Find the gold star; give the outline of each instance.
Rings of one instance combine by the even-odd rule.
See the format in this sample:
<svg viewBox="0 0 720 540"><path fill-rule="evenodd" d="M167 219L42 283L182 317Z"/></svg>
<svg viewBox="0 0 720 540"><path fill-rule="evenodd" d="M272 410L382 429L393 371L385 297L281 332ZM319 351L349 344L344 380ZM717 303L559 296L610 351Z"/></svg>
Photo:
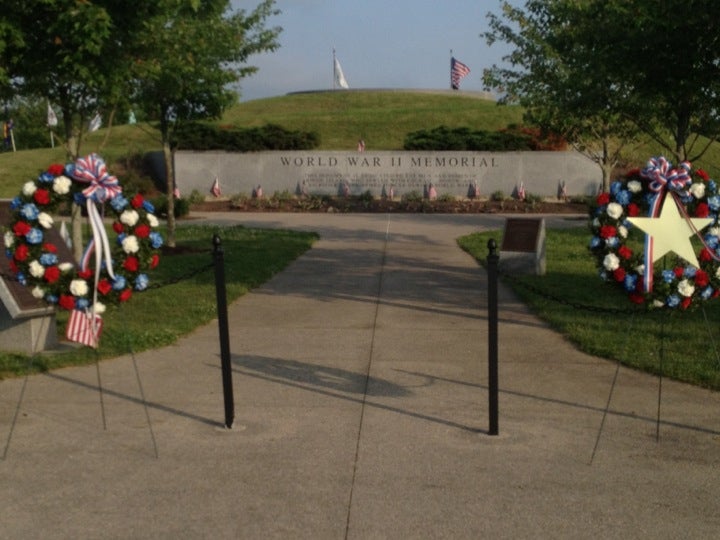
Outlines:
<svg viewBox="0 0 720 540"><path fill-rule="evenodd" d="M680 213L672 194L668 193L665 197L660 215L656 218L644 217L634 217L628 218L629 222L635 225L651 237L653 248L653 263L671 251L699 269L699 264L690 240L693 235L713 222L713 218L688 218L692 225Z"/></svg>

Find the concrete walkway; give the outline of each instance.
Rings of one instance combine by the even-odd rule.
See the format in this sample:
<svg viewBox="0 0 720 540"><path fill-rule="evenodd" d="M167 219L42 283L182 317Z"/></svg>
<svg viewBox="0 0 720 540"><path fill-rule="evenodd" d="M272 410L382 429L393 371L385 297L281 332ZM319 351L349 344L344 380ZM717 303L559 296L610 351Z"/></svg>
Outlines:
<svg viewBox="0 0 720 540"><path fill-rule="evenodd" d="M607 416L600 431L617 364L581 354L532 315L504 289L500 294L500 436L488 436L486 278L476 262L456 246L455 237L503 223L502 217L433 215L212 214L204 217L215 222L318 230L323 238L292 266L230 307L236 419L234 430L224 430L217 324L201 328L172 347L27 378L0 382L0 539L61 538L423 539L428 538L714 538L720 529L720 394L664 380L662 390L660 437L656 440L658 379L620 368Z"/></svg>

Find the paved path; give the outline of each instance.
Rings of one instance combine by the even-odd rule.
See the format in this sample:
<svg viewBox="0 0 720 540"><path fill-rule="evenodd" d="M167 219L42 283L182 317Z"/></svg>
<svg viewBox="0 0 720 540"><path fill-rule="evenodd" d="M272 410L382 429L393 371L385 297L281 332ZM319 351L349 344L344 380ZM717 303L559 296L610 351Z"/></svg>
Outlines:
<svg viewBox="0 0 720 540"><path fill-rule="evenodd" d="M456 237L503 221L489 216L397 215L212 214L213 222L315 229L323 238L291 267L230 306L236 418L234 430L222 429L223 410L216 323L200 329L172 347L23 379L0 381L0 538L224 538L361 539L384 538L713 538L720 528L720 395L681 384L663 381L660 439L655 441L658 379L621 368L602 432L597 438L617 365L579 353L529 313L504 289L500 295L500 436L487 436L487 335L485 274L455 243Z"/></svg>

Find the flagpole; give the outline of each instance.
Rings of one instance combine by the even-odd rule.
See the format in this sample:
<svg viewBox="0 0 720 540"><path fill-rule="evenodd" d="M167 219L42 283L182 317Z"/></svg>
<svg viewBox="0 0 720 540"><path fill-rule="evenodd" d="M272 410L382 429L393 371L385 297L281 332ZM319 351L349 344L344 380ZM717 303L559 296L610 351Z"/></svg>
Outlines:
<svg viewBox="0 0 720 540"><path fill-rule="evenodd" d="M334 47L333 48L333 90L336 90L337 73L336 72L336 59L335 61L336 55L336 51Z"/></svg>
<svg viewBox="0 0 720 540"><path fill-rule="evenodd" d="M452 65L453 51L454 50L450 49L450 68L449 72L450 82L450 87L451 91L453 89L452 78Z"/></svg>

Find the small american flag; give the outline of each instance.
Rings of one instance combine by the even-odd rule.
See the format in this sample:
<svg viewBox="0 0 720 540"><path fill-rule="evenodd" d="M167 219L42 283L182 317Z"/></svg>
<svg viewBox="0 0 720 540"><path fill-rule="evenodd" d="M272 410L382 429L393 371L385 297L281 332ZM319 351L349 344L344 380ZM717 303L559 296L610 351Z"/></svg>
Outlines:
<svg viewBox="0 0 720 540"><path fill-rule="evenodd" d="M216 175L211 189L211 193L216 197L220 197L221 195L221 191L218 178Z"/></svg>
<svg viewBox="0 0 720 540"><path fill-rule="evenodd" d="M80 343L93 348L97 348L102 327L102 319L100 315L86 311L77 309L72 311L66 329L66 336L68 340Z"/></svg>
<svg viewBox="0 0 720 540"><path fill-rule="evenodd" d="M471 72L468 66L452 57L451 60L451 86L453 90L459 90L460 80Z"/></svg>
<svg viewBox="0 0 720 540"><path fill-rule="evenodd" d="M526 196L526 192L524 187L524 183L521 182L518 188L517 189L517 196L519 200L525 200Z"/></svg>

